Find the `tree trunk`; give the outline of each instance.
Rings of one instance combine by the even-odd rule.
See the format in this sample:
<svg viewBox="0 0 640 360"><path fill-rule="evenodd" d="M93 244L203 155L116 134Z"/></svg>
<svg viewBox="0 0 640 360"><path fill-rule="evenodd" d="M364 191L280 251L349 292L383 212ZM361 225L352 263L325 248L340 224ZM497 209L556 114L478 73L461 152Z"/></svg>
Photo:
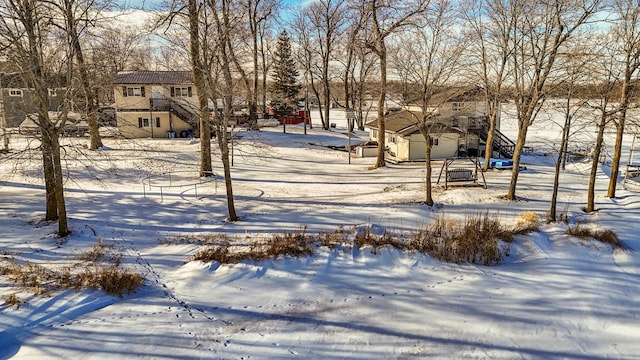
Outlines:
<svg viewBox="0 0 640 360"><path fill-rule="evenodd" d="M432 196L432 175L431 152L431 143L428 134L425 145L425 204L429 206L433 206L434 202Z"/></svg>
<svg viewBox="0 0 640 360"><path fill-rule="evenodd" d="M598 125L598 131L595 145L592 156L592 164L590 172L587 197L587 204L585 210L586 213L591 213L595 211L595 185L599 161L602 146L604 137L604 132L607 120L607 116L604 108L601 116L600 121Z"/></svg>
<svg viewBox="0 0 640 360"><path fill-rule="evenodd" d="M54 221L58 219L58 213L57 198L55 192L55 173L53 163L53 156L51 135L50 130L40 127L42 139L41 147L43 158L43 171L45 186L45 207L46 211L45 216L45 221ZM49 120L41 120L38 122L42 123Z"/></svg>
<svg viewBox="0 0 640 360"><path fill-rule="evenodd" d="M68 34L78 67L83 94L85 98L85 109L86 119L89 130L90 141L89 150L95 150L102 147L103 145L99 131L99 125L97 117L97 99L94 92L91 87L88 71L84 59L82 47L79 40L79 35L77 29L76 19L73 11L73 7L75 0L67 0L65 3L65 9L67 20Z"/></svg>
<svg viewBox="0 0 640 360"><path fill-rule="evenodd" d="M616 126L616 138L612 162L610 179L607 193L607 197L612 198L616 198L616 188L618 180L619 174L620 162L622 150L622 141L624 133L626 110L623 110L621 115Z"/></svg>
<svg viewBox="0 0 640 360"><path fill-rule="evenodd" d="M565 119L560 147L557 160L556 159L551 203L550 205L549 218L548 220L551 222L555 222L557 217L557 202L559 183L559 177L561 169L562 160L565 156L565 150L567 146L570 129L571 118L569 114L567 113ZM567 112L571 110L567 107Z"/></svg>
<svg viewBox="0 0 640 360"><path fill-rule="evenodd" d="M519 128L518 135L513 155L513 166L511 179L507 196L507 199L512 200L516 200L516 188L520 167L521 156L523 152L524 147L528 128L527 124L523 120L519 120Z"/></svg>
<svg viewBox="0 0 640 360"><path fill-rule="evenodd" d="M200 177L208 176L212 176L211 139L210 119L208 103L208 95L206 77L202 58L199 35L199 13L198 5L196 0L189 0L188 4L189 18L190 48L192 71L193 71L194 83L198 92L199 109L200 141Z"/></svg>
<svg viewBox="0 0 640 360"><path fill-rule="evenodd" d="M54 180L53 189L56 202L58 218L58 235L61 237L65 237L70 234L67 217L65 200L64 198L63 177L61 163L59 136L59 132L56 130L51 133L51 141L52 157L54 176Z"/></svg>
<svg viewBox="0 0 640 360"><path fill-rule="evenodd" d="M484 164L481 171L487 171L489 168L493 152L493 148L494 136L496 125L496 110L492 110L492 112L489 116L489 128L487 133L487 137L485 151L485 159Z"/></svg>
<svg viewBox="0 0 640 360"><path fill-rule="evenodd" d="M384 105L386 97L387 75L387 56L384 43L382 43L378 53L380 64L380 93L377 105L377 111L378 139L377 158L375 168L385 167L386 164L385 159L385 131L386 133L384 117Z"/></svg>

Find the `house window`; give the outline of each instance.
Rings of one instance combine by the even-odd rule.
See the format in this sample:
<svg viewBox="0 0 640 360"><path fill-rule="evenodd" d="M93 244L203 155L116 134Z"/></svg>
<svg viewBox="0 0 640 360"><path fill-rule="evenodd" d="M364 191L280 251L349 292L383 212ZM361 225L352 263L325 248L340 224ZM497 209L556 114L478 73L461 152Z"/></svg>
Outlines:
<svg viewBox="0 0 640 360"><path fill-rule="evenodd" d="M438 146L438 140L440 139L436 138L431 138L430 136L429 141L430 139L430 145L433 146Z"/></svg>
<svg viewBox="0 0 640 360"><path fill-rule="evenodd" d="M125 97L130 96L134 96L145 97L145 88L143 87L125 87L127 86L123 87L123 96Z"/></svg>
<svg viewBox="0 0 640 360"><path fill-rule="evenodd" d="M453 102L452 105L452 110L456 112L460 112L460 111L464 110L464 102Z"/></svg>
<svg viewBox="0 0 640 360"><path fill-rule="evenodd" d="M16 97L23 97L23 90L21 89L9 89L9 96Z"/></svg>
<svg viewBox="0 0 640 360"><path fill-rule="evenodd" d="M161 118L157 117L155 119L155 127L159 128L161 126L160 123L160 119Z"/></svg>
<svg viewBox="0 0 640 360"><path fill-rule="evenodd" d="M192 87L171 87L171 96L174 97L191 97L192 95Z"/></svg>
<svg viewBox="0 0 640 360"><path fill-rule="evenodd" d="M144 118L140 117L138 119L138 126L139 128L148 127L150 126L150 122L148 118Z"/></svg>

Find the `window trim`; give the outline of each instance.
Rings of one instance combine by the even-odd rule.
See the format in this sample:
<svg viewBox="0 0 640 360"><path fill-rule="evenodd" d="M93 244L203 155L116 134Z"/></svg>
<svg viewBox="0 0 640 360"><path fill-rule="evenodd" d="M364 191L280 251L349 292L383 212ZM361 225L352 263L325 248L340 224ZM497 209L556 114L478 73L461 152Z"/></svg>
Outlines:
<svg viewBox="0 0 640 360"><path fill-rule="evenodd" d="M123 97L145 97L145 87L143 86L123 86Z"/></svg>
<svg viewBox="0 0 640 360"><path fill-rule="evenodd" d="M22 89L12 88L7 90L9 90L9 96L12 97L24 97L24 92Z"/></svg>

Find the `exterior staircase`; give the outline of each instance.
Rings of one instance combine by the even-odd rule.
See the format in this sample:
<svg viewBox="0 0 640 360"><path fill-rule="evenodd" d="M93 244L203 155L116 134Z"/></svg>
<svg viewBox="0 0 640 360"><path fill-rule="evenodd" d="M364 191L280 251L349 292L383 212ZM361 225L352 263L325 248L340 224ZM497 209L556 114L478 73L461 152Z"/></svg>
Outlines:
<svg viewBox="0 0 640 360"><path fill-rule="evenodd" d="M185 102L178 101L174 99L165 97L159 98L150 98L152 111L169 111L188 124L196 131L199 127L199 117L196 109L191 105Z"/></svg>
<svg viewBox="0 0 640 360"><path fill-rule="evenodd" d="M496 128L494 132L493 143L493 151L497 152L501 157L511 159L513 155L515 147L515 143L505 135ZM489 129L489 123L487 118L483 118L480 122L480 126L476 127L472 131L478 135L480 139L486 142L487 140Z"/></svg>

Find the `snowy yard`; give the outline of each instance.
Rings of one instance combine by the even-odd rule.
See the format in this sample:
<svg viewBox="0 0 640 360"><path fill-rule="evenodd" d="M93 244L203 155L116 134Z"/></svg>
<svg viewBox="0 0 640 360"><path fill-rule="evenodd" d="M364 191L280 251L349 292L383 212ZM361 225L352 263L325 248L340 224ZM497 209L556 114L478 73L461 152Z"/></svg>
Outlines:
<svg viewBox="0 0 640 360"><path fill-rule="evenodd" d="M40 160L35 156L0 161L0 244L2 259L17 259L54 267L69 266L74 255L90 249L100 238L122 253L122 265L144 275L144 288L121 298L90 290L54 292L45 297L33 296L0 277L0 297L16 293L26 302L19 308L0 305L0 358L54 358L101 359L105 358L220 359L406 359L435 358L640 359L640 226L640 194L619 188L617 199L604 198L608 172L600 170L596 191L598 213L584 215L589 163L572 161L562 175L558 210L572 220L615 231L629 250L613 250L607 245L564 235L567 224L543 224L539 232L517 238L504 262L495 266L442 263L429 257L386 248L373 253L369 247L318 248L316 256L227 265L187 261L198 248L193 244L167 245L164 240L178 236L221 233L242 242L249 236L296 230L306 226L309 232L334 231L342 225L346 232L367 224L376 229L410 230L425 225L439 216L456 219L488 211L506 224L513 224L524 212L534 211L543 219L551 197L554 156L537 151L522 158L528 169L520 174L516 202L504 201L511 171L487 171L487 188L434 188L435 207L424 206L424 165L390 165L380 170L368 170L374 158L354 158L349 165L346 152L331 150L326 145L346 145L347 138L338 120L338 129L329 133L315 128L304 135L301 126L287 126L287 135L279 127L244 133L234 146L233 186L240 222L227 224L224 182L203 184L195 195L192 188L169 188L162 193L143 191L143 178L167 172L197 173L199 142L182 139L129 140L105 139L106 149L95 152L68 151L66 197L72 235L62 242L53 235L57 225L38 222L45 210ZM531 144L546 145L559 131L542 123L530 132ZM215 145L215 173L223 173ZM72 138L65 141L78 144L87 140ZM14 148L26 143L14 138ZM434 164L434 182L440 165ZM364 142L366 133L357 134ZM513 134L513 127L502 132Z"/></svg>

